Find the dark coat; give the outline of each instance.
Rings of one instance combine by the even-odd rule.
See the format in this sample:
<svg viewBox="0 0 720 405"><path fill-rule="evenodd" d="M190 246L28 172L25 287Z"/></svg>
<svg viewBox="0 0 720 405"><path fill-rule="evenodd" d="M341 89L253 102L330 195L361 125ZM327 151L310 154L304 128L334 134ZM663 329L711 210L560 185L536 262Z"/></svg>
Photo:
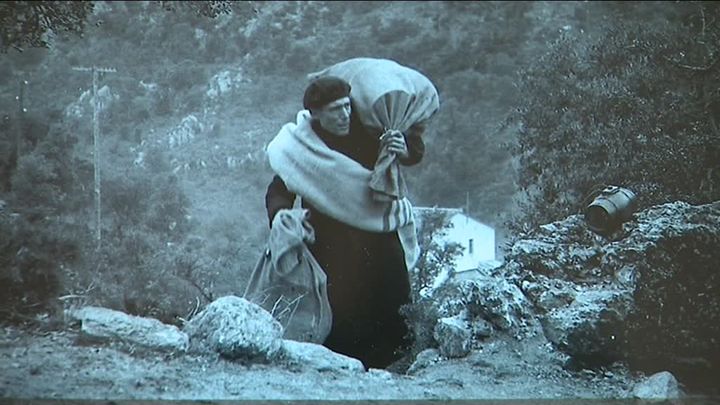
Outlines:
<svg viewBox="0 0 720 405"><path fill-rule="evenodd" d="M333 323L331 331L324 345L334 351L360 359L366 367L383 368L399 358L397 350L407 344L408 328L398 311L400 306L409 302L409 280L402 247L396 232L382 233L364 231L333 219L319 211L304 200L302 206L310 211L310 222L315 231L316 242L308 247L328 277L328 295L333 314ZM371 170L378 156L379 148L379 133L366 130L353 116L350 134L344 137L338 137L326 132L315 123L313 129L329 147L346 155ZM266 205L270 224L277 210L292 207L296 196L289 190L277 174L269 185L266 196ZM409 165L418 163L424 155L424 144L419 134L406 135L409 157L402 164Z"/></svg>

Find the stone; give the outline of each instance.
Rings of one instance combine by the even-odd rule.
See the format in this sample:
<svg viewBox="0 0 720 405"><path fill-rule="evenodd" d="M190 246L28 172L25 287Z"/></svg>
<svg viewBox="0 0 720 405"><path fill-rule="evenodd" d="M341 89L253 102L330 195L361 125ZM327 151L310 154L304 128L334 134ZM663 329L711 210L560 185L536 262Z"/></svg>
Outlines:
<svg viewBox="0 0 720 405"><path fill-rule="evenodd" d="M667 371L663 371L655 374L643 381L637 384L633 389L633 397L638 399L656 401L662 401L679 399L681 396L681 391L677 381L673 374Z"/></svg>
<svg viewBox="0 0 720 405"><path fill-rule="evenodd" d="M421 370L425 369L431 366L440 360L441 356L440 352L434 348L430 348L424 350L417 354L415 361L411 365L407 370L407 374L411 375L415 374Z"/></svg>
<svg viewBox="0 0 720 405"><path fill-rule="evenodd" d="M85 117L91 116L94 107L95 101L91 90L87 90L75 101L66 107L65 112L65 116L70 118L81 119ZM116 94L106 85L97 90L98 104L97 102L98 112L102 112L110 108L113 103L119 101L119 95Z"/></svg>
<svg viewBox="0 0 720 405"><path fill-rule="evenodd" d="M284 339L282 342L282 350L278 357L283 361L293 366L307 367L321 372L330 371L357 372L365 372L364 366L360 360L337 353L321 345L317 344Z"/></svg>
<svg viewBox="0 0 720 405"><path fill-rule="evenodd" d="M210 353L215 352L228 359L267 362L272 361L281 352L283 328L269 313L259 306L243 298L231 295L219 298L211 303L185 325L184 329L190 338L190 350L199 353Z"/></svg>
<svg viewBox="0 0 720 405"><path fill-rule="evenodd" d="M471 330L473 338L479 338L481 339L490 337L493 333L493 328L492 324L485 320L481 318L476 318L471 323Z"/></svg>
<svg viewBox="0 0 720 405"><path fill-rule="evenodd" d="M699 206L677 201L647 208L638 212L608 239L590 231L581 215L574 215L536 229L522 236L505 257L506 263L499 271L505 280L520 287L533 307L547 337L557 348L572 357L572 362L582 367L607 366L620 359L635 371L651 372L667 367L690 389L713 388L719 365L709 360L720 358L720 346L717 341L720 331L720 278L717 268L720 256L720 201Z"/></svg>
<svg viewBox="0 0 720 405"><path fill-rule="evenodd" d="M184 352L188 349L189 339L187 335L174 326L165 324L156 319L129 315L122 312L100 307L89 306L67 313L70 317L80 322L80 339L88 342L111 343L119 343L130 347L164 351Z"/></svg>
<svg viewBox="0 0 720 405"><path fill-rule="evenodd" d="M221 96L229 92L233 89L234 82L233 81L232 72L226 70L220 72L213 76L209 83L207 93L206 91L206 96L211 99L216 99Z"/></svg>
<svg viewBox="0 0 720 405"><path fill-rule="evenodd" d="M620 358L619 347L620 330L611 332L617 326L627 313L631 304L627 291L621 290L615 290L599 287L588 287L578 292L575 299L568 305L550 310L541 320L544 333L548 340L565 353L575 357L575 363L579 366L595 366L601 364L610 364Z"/></svg>
<svg viewBox="0 0 720 405"><path fill-rule="evenodd" d="M181 146L190 142L205 130L204 124L194 115L190 114L183 118L179 124L167 132L167 141L170 148Z"/></svg>
<svg viewBox="0 0 720 405"><path fill-rule="evenodd" d="M392 373L386 370L382 369L370 368L368 371L368 376L386 382L392 381L394 377Z"/></svg>
<svg viewBox="0 0 720 405"><path fill-rule="evenodd" d="M216 102L225 97L232 95L235 90L242 84L253 82L245 74L241 68L232 68L234 69L224 70L217 73L210 79L205 96L211 101Z"/></svg>
<svg viewBox="0 0 720 405"><path fill-rule="evenodd" d="M515 333L528 328L533 322L533 315L530 310L532 305L519 288L514 284L501 277L493 276L464 281L460 284L458 293L470 314L471 319L479 317L487 320L499 330Z"/></svg>
<svg viewBox="0 0 720 405"><path fill-rule="evenodd" d="M542 313L546 313L556 309L564 307L572 303L577 298L577 284L571 282L558 279L554 279L541 275L534 275L534 281L524 280L521 285L522 292L535 304L537 310Z"/></svg>
<svg viewBox="0 0 720 405"><path fill-rule="evenodd" d="M443 318L438 320L433 332L433 336L438 344L441 354L449 358L457 358L466 356L470 352L472 340L471 339L472 335L469 326L466 321L459 316Z"/></svg>

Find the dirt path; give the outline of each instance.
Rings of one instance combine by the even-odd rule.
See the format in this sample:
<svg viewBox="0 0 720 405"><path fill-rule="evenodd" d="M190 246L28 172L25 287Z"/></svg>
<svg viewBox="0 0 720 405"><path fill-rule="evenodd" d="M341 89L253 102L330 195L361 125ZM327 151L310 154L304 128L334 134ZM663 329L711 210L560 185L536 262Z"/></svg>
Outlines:
<svg viewBox="0 0 720 405"><path fill-rule="evenodd" d="M143 400L157 399L174 400L370 400L388 399L441 400L453 399L602 398L626 398L633 380L623 372L588 373L572 374L562 369L548 348L527 343L497 341L483 346L463 360L440 360L411 375L400 375L381 370L358 373L323 372L266 365L244 365L215 358L122 351L106 345L79 345L75 331L60 331L31 334L6 326L0 332L0 398L126 399Z"/></svg>

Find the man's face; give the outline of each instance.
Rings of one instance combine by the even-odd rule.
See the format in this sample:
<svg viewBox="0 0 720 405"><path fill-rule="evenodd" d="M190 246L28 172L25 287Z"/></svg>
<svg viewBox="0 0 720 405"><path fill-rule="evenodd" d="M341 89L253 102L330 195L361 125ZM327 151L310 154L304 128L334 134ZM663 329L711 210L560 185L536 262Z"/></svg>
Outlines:
<svg viewBox="0 0 720 405"><path fill-rule="evenodd" d="M331 102L320 108L314 109L312 113L312 116L317 119L322 127L327 131L337 136L345 136L349 134L350 128L351 103L349 97L344 97Z"/></svg>

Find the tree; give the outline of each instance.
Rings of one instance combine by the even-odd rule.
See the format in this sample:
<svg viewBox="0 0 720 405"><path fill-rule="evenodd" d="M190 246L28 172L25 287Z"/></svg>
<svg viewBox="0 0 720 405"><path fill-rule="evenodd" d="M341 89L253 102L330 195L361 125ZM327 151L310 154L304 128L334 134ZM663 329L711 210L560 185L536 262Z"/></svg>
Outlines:
<svg viewBox="0 0 720 405"><path fill-rule="evenodd" d="M711 3L663 3L667 18L641 23L639 14L634 19L620 19L597 40L588 42L585 36L569 33L556 42L545 56L521 73L519 88L525 99L508 122L520 127L518 140L512 149L518 167L517 182L521 190L516 200L521 210L509 225L516 230L560 219L581 209L583 199L597 184L612 184L630 188L638 194L640 208L677 199L701 204L720 198L720 135L716 120L720 113L720 93L716 85L720 79L720 8Z"/></svg>
<svg viewBox="0 0 720 405"><path fill-rule="evenodd" d="M4 54L11 47L21 52L25 47L49 47L49 37L54 33L61 32L67 32L79 35L83 34L88 16L92 13L94 6L93 2L69 1L8 1L0 3L0 49Z"/></svg>
<svg viewBox="0 0 720 405"><path fill-rule="evenodd" d="M22 52L25 47L42 48L49 48L51 36L63 32L83 36L89 17L93 12L95 5L93 1L6 1L0 3L0 49L4 54L10 47ZM222 1L162 1L158 3L166 10L172 12L179 10L194 13L198 16L212 18L233 13L245 16L251 15L257 11L257 6L252 1L246 2Z"/></svg>
<svg viewBox="0 0 720 405"><path fill-rule="evenodd" d="M34 126L35 130L27 134L36 140L27 146L29 151L21 156L11 176L11 191L1 194L0 209L0 295L1 319L23 320L29 314L53 310L58 302L56 298L63 290L64 275L62 270L77 263L81 255L81 248L87 231L81 222L73 220L74 215L83 216L83 210L91 200L81 190L91 176L90 166L72 156L76 139L66 133L58 126L51 127Z"/></svg>

